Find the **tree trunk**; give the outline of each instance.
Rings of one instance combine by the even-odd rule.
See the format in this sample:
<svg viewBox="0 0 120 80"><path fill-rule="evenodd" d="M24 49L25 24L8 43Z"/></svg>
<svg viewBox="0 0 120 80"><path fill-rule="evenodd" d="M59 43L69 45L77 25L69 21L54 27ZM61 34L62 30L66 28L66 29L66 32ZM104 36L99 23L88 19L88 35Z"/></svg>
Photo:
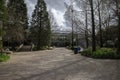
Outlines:
<svg viewBox="0 0 120 80"><path fill-rule="evenodd" d="M119 6L119 2L120 1L116 0L116 8L118 19L118 43L117 50L117 54L120 54L120 15Z"/></svg>
<svg viewBox="0 0 120 80"><path fill-rule="evenodd" d="M103 47L103 42L102 39L103 41L102 32L101 26L102 28L101 23L101 13L100 8L100 4L99 0L98 1L98 8L99 20L99 25L100 37L100 47Z"/></svg>
<svg viewBox="0 0 120 80"><path fill-rule="evenodd" d="M120 54L120 15L118 15L119 19L118 17L118 44L117 53Z"/></svg>
<svg viewBox="0 0 120 80"><path fill-rule="evenodd" d="M90 0L91 12L92 25L92 50L93 52L96 51L96 45L95 32L95 28L94 15L93 2L93 0Z"/></svg>
<svg viewBox="0 0 120 80"><path fill-rule="evenodd" d="M86 13L85 17L86 17L85 23L86 21L86 26L85 29L86 27L85 32L85 36L86 44L86 48L90 47L89 46L88 35L88 20L87 11L86 9L85 15Z"/></svg>

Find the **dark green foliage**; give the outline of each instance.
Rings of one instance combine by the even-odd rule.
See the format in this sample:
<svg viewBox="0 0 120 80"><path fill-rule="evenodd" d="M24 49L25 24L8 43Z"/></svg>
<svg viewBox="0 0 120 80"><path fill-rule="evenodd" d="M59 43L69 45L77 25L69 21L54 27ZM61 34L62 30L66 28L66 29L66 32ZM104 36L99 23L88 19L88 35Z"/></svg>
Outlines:
<svg viewBox="0 0 120 80"><path fill-rule="evenodd" d="M26 30L28 27L28 23L27 12L26 3L25 5L24 0L9 0L8 5L7 3L8 15L8 21L4 24L5 28L4 26L4 31L5 31L3 39L6 41L13 42L21 42L25 40L26 36Z"/></svg>
<svg viewBox="0 0 120 80"><path fill-rule="evenodd" d="M6 9L5 4L5 0L0 0L0 21L3 21L5 19L6 15Z"/></svg>
<svg viewBox="0 0 120 80"><path fill-rule="evenodd" d="M0 62L4 62L10 59L10 56L4 53L3 53L1 54L0 55Z"/></svg>
<svg viewBox="0 0 120 80"><path fill-rule="evenodd" d="M109 26L111 27L107 27L103 32L103 38L104 40L103 41L107 42L105 41L110 40L115 41L115 40L117 37L117 33L118 31L117 26Z"/></svg>
<svg viewBox="0 0 120 80"><path fill-rule="evenodd" d="M14 22L16 22L16 21L20 23L24 26L25 29L27 26L26 24L28 23L27 20L28 20L27 15L27 8L25 2L24 4L24 0L9 0L8 7L8 14L9 12L8 16L9 14L9 19Z"/></svg>
<svg viewBox="0 0 120 80"><path fill-rule="evenodd" d="M97 51L92 54L92 57L97 58L117 58L117 55L115 50L110 48L102 48L97 50L95 50Z"/></svg>
<svg viewBox="0 0 120 80"><path fill-rule="evenodd" d="M92 55L92 48L88 48L86 49L80 53L82 54L80 55L88 56L88 57Z"/></svg>
<svg viewBox="0 0 120 80"><path fill-rule="evenodd" d="M6 20L7 12L5 5L5 0L0 0L0 48L1 50L3 46L2 43L2 37L3 35L2 36L3 32L3 22Z"/></svg>
<svg viewBox="0 0 120 80"><path fill-rule="evenodd" d="M102 31L103 39L102 40L104 44L102 45L105 47L110 47L108 48L113 47L117 47L115 45L117 42L117 38L118 32L117 34L118 30L117 26L110 26L108 27L107 27L103 30ZM97 43L100 44L99 42L101 41L99 41L100 39L99 40L100 33L99 31L96 36L97 40Z"/></svg>
<svg viewBox="0 0 120 80"><path fill-rule="evenodd" d="M30 35L32 42L34 42L36 45L38 50L44 48L44 46L50 46L50 33L51 35L50 21L48 17L48 14L45 2L43 1L45 0L38 0L37 5L36 4L35 9L33 13L32 18L31 26L32 26L30 30L31 31L31 35Z"/></svg>
<svg viewBox="0 0 120 80"><path fill-rule="evenodd" d="M94 58L105 59L119 59L120 57L120 55L117 55L116 50L117 49L107 48L100 48L98 49L94 52L92 52L91 48L87 48L89 49L85 49L81 54L85 56Z"/></svg>

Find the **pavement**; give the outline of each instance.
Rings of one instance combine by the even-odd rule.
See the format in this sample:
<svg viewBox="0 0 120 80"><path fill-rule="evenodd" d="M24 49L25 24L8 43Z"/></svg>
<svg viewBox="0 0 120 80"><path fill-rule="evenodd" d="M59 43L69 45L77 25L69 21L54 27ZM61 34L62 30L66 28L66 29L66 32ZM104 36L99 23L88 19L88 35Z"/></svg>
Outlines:
<svg viewBox="0 0 120 80"><path fill-rule="evenodd" d="M19 52L11 54L11 59L7 62L0 63L0 80L120 80L120 60L116 60L104 59L105 60L99 59L94 59L86 57L84 57L79 54L75 54L70 50L63 48L56 48L53 50L38 51L26 52Z"/></svg>

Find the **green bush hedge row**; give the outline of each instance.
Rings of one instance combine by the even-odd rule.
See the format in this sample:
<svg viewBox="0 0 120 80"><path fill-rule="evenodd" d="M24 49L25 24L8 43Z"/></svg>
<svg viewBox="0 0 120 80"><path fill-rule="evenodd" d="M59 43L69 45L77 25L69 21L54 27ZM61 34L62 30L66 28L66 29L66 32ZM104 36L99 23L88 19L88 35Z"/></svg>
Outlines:
<svg viewBox="0 0 120 80"><path fill-rule="evenodd" d="M115 49L109 48L100 48L98 49L94 52L93 53L91 48L87 48L89 49L85 49L82 53L81 51L81 54L88 57L96 58L107 59L120 59L120 55L117 54Z"/></svg>

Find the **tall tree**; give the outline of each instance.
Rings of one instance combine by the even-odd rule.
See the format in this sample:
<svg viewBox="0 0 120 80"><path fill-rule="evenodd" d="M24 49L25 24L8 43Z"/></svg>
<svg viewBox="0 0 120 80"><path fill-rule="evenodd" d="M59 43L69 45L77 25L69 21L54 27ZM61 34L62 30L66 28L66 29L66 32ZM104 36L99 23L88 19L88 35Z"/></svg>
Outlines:
<svg viewBox="0 0 120 80"><path fill-rule="evenodd" d="M100 0L97 0L98 4L98 13L99 21L99 25L100 37L100 47L103 47L103 42L102 34L102 30L101 26L102 28L101 21L101 11L100 4Z"/></svg>
<svg viewBox="0 0 120 80"><path fill-rule="evenodd" d="M94 11L93 0L90 0L91 13L92 25L92 51L96 51L96 45L95 32L95 26L94 15Z"/></svg>
<svg viewBox="0 0 120 80"><path fill-rule="evenodd" d="M28 23L27 12L27 8L25 3L24 0L9 0L7 5L8 11L8 19L9 17L8 22L8 26L5 37L6 41L8 38L8 41L16 42L20 42L25 40L25 36L26 30L28 27Z"/></svg>
<svg viewBox="0 0 120 80"><path fill-rule="evenodd" d="M45 4L44 0L38 0L37 2L37 6L36 4L35 9L32 16L32 20L31 24L32 28L31 27L31 32L34 38L34 41L37 41L35 43L37 44L37 48L38 50L44 47L45 46L50 46L50 35L51 31L50 22L47 10L46 6L46 2Z"/></svg>
<svg viewBox="0 0 120 80"><path fill-rule="evenodd" d="M3 26L3 22L4 22L7 15L6 14L6 13L5 0L0 0L0 48L1 50L3 45L2 44L2 36L3 28L2 30Z"/></svg>
<svg viewBox="0 0 120 80"><path fill-rule="evenodd" d="M86 24L85 31L85 36L86 44L86 48L90 47L89 46L88 33L88 14L86 9L85 11L85 15L86 19L85 20Z"/></svg>
<svg viewBox="0 0 120 80"><path fill-rule="evenodd" d="M116 4L116 13L118 20L118 42L117 53L120 54L120 1L119 0L115 0Z"/></svg>
<svg viewBox="0 0 120 80"><path fill-rule="evenodd" d="M71 1L71 4L69 5L66 4L66 7L67 9L64 15L64 16L66 20L66 24L69 26L71 26L71 34L72 32L71 37L71 47L73 50L74 46L74 27L75 29L74 24L74 12L73 3L72 2L74 1Z"/></svg>

